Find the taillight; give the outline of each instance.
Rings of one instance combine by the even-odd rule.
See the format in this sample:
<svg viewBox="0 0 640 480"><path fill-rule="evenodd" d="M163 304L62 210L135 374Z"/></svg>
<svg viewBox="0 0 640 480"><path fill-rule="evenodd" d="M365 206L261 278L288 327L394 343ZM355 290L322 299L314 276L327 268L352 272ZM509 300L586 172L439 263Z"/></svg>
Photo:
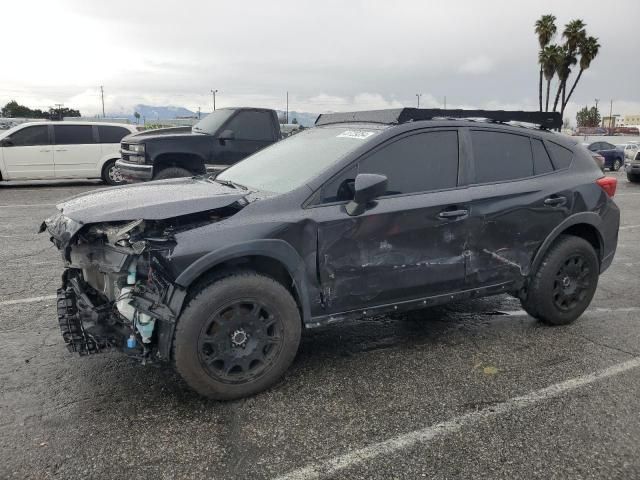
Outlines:
<svg viewBox="0 0 640 480"><path fill-rule="evenodd" d="M616 191L617 185L617 179L614 177L605 176L598 179L596 182L605 192L610 197L614 197Z"/></svg>

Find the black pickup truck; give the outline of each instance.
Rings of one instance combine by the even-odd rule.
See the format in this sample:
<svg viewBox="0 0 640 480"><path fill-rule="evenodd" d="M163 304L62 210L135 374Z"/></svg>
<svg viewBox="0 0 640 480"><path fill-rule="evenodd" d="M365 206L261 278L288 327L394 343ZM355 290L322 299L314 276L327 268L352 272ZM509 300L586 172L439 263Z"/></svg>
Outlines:
<svg viewBox="0 0 640 480"><path fill-rule="evenodd" d="M277 114L273 109L244 108L219 108L192 127L181 127L153 130L134 134L121 139L121 159L116 162L124 179L131 182L191 176L222 170L263 148L280 140L281 134Z"/></svg>

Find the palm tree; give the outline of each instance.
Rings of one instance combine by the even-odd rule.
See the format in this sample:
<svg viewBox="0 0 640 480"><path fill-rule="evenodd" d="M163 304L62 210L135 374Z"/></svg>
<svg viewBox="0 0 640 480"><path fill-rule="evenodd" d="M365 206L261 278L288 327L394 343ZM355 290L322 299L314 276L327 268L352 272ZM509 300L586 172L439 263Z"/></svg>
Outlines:
<svg viewBox="0 0 640 480"><path fill-rule="evenodd" d="M556 45L548 45L541 50L539 54L539 62L543 70L544 76L546 80L546 98L545 111L549 112L549 102L551 81L556 72L556 68L559 62L559 59L561 52L560 48Z"/></svg>
<svg viewBox="0 0 640 480"><path fill-rule="evenodd" d="M562 93L563 101L560 107L565 103L566 85L569 76L571 72L571 65L578 63L576 58L577 48L587 35L585 29L586 25L581 19L575 19L566 24L562 35L566 42L562 47L563 53L557 71L560 82L559 83L553 110L555 112Z"/></svg>
<svg viewBox="0 0 640 480"><path fill-rule="evenodd" d="M562 106L562 110L563 112L580 79L583 72L590 67L590 65L599 52L600 45L597 38L590 36L583 39L578 46L578 50L580 54L580 63L579 61L580 68L579 72Z"/></svg>
<svg viewBox="0 0 640 480"><path fill-rule="evenodd" d="M557 33L557 28L555 24L556 17L550 14L548 15L543 15L535 24L535 32L538 36L538 39L541 51L548 45L553 37ZM539 83L539 103L540 111L542 111L542 92L543 70L543 66L541 62L540 66Z"/></svg>

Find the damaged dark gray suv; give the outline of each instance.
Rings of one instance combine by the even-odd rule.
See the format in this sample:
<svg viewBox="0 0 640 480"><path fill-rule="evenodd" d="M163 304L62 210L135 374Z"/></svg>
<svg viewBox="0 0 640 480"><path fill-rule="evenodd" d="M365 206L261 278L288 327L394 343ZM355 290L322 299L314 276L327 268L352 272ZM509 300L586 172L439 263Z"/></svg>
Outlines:
<svg viewBox="0 0 640 480"><path fill-rule="evenodd" d="M617 180L604 176L587 151L570 138L546 130L560 126L560 114L516 112L399 109L380 111L321 115L313 128L258 152L214 178L203 176L111 188L76 196L58 205L59 213L43 223L66 262L57 301L59 326L70 350L86 355L116 348L147 362L171 362L189 385L202 394L215 399L232 399L252 394L271 386L287 369L296 355L302 329L329 324L345 319L420 308L471 297L508 293L519 297L526 312L548 325L567 324L581 315L593 298L599 276L611 263L618 243L619 211L613 200ZM536 129L513 122L535 123Z"/></svg>

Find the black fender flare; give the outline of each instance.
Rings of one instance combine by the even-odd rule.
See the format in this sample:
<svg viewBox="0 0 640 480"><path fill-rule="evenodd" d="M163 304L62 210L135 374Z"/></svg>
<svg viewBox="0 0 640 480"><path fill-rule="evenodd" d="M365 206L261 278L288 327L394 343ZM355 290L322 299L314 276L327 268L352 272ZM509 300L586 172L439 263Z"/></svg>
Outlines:
<svg viewBox="0 0 640 480"><path fill-rule="evenodd" d="M286 241L278 239L259 239L236 244L213 251L201 257L184 270L176 279L175 283L181 287L186 289L198 278L207 271L222 263L233 259L250 256L258 256L269 257L279 262L285 267L292 279L301 304L303 323L310 321L311 315L310 303L306 277L306 270L303 260L295 249Z"/></svg>
<svg viewBox="0 0 640 480"><path fill-rule="evenodd" d="M602 255L604 244L603 236L601 230L601 225L602 221L599 215L594 212L581 212L570 216L552 230L552 231L546 238L538 249L531 264L531 273L537 270L550 246L563 232L574 225L585 224L592 226L596 231L600 247L599 252L599 262L602 262Z"/></svg>

